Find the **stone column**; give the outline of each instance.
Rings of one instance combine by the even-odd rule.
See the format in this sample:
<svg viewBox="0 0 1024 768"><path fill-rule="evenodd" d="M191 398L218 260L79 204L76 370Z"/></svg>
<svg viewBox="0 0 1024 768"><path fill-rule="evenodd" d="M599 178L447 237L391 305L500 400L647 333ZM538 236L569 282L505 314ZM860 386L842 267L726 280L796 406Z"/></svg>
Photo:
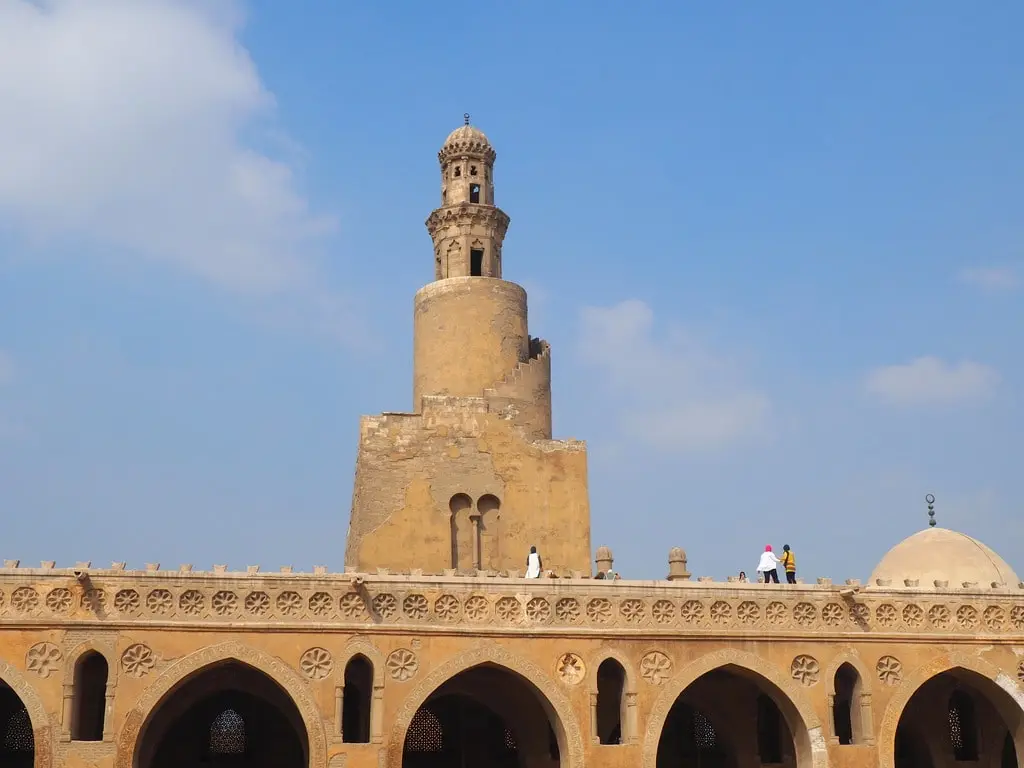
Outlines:
<svg viewBox="0 0 1024 768"><path fill-rule="evenodd" d="M64 684L63 688L61 730L60 740L68 743L71 739L71 726L73 714L74 688L73 684Z"/></svg>
<svg viewBox="0 0 1024 768"><path fill-rule="evenodd" d="M378 680L374 679L373 684L370 717L370 743L381 743L383 739L384 692L384 686L383 679Z"/></svg>
<svg viewBox="0 0 1024 768"><path fill-rule="evenodd" d="M472 526L473 548L473 568L478 570L482 569L481 544L481 514L475 514L470 516Z"/></svg>
<svg viewBox="0 0 1024 768"><path fill-rule="evenodd" d="M875 742L872 709L871 693L860 694L860 733L855 735L855 737L860 737L865 745L873 745Z"/></svg>
<svg viewBox="0 0 1024 768"><path fill-rule="evenodd" d="M102 738L103 741L112 741L114 736L112 725L114 707L115 689L115 683L110 682L109 677L105 690L105 703L103 727Z"/></svg>
<svg viewBox="0 0 1024 768"><path fill-rule="evenodd" d="M332 737L334 741L343 741L343 713L344 685L338 685L335 689L335 701L334 716L335 722Z"/></svg>

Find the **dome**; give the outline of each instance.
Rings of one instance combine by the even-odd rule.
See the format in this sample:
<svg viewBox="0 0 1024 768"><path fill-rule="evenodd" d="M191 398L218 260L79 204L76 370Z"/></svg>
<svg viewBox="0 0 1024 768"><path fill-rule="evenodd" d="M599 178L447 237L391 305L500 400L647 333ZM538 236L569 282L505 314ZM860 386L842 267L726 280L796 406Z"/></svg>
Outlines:
<svg viewBox="0 0 1024 768"><path fill-rule="evenodd" d="M889 579L893 587L902 587L905 579L918 579L920 587L933 587L936 580L947 581L950 588L960 587L966 582L974 582L980 587L990 587L993 583L1017 586L1019 579L1010 566L994 551L982 543L964 534L948 529L932 527L911 535L889 550L876 567L870 578L870 585L877 585L877 579Z"/></svg>
<svg viewBox="0 0 1024 768"><path fill-rule="evenodd" d="M468 142L490 146L490 143L486 135L479 129L474 126L468 124L464 124L451 132L443 144L447 145Z"/></svg>
<svg viewBox="0 0 1024 768"><path fill-rule="evenodd" d="M478 128L469 123L469 116L465 115L465 124L452 131L446 139L438 155L440 162L444 165L446 161L459 156L479 157L489 163L493 163L496 153L486 135Z"/></svg>

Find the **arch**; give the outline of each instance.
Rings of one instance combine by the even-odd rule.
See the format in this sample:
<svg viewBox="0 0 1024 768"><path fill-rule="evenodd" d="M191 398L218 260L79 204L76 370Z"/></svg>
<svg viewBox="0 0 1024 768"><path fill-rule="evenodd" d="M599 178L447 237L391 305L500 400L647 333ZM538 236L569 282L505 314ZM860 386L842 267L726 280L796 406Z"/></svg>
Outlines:
<svg viewBox="0 0 1024 768"><path fill-rule="evenodd" d="M827 750L820 719L804 693L793 680L780 669L754 654L733 649L726 649L700 656L685 666L665 685L665 689L655 702L648 716L642 755L642 768L656 768L659 743L668 715L679 697L698 679L709 672L722 668L727 668L768 684L780 698L775 700L792 733L797 751L798 768L826 768L829 764Z"/></svg>
<svg viewBox="0 0 1024 768"><path fill-rule="evenodd" d="M861 741L860 702L862 679L854 667L848 663L843 663L836 671L831 681L834 693L830 694L829 705L832 727L832 736L841 745L851 745Z"/></svg>
<svg viewBox="0 0 1024 768"><path fill-rule="evenodd" d="M132 768L143 728L166 697L180 685L196 674L219 663L235 661L253 667L281 687L296 706L306 730L308 743L310 768L327 768L327 743L322 717L312 694L299 674L279 658L236 641L230 641L202 649L186 656L171 665L143 692L127 715L118 738L114 768Z"/></svg>
<svg viewBox="0 0 1024 768"><path fill-rule="evenodd" d="M53 768L54 758L53 730L50 718L46 712L40 697L18 670L6 662L0 660L0 680L10 688L19 698L27 710L33 731L35 759L34 768Z"/></svg>
<svg viewBox="0 0 1024 768"><path fill-rule="evenodd" d="M350 657L343 668L344 689L342 707L342 740L346 743L371 743L371 714L373 707L373 679L374 671L372 662L364 655L357 653Z"/></svg>
<svg viewBox="0 0 1024 768"><path fill-rule="evenodd" d="M896 734L901 717L914 694L928 681L943 673L965 670L991 682L986 694L1011 731L1014 746L1019 760L1024 754L1024 691L1012 677L997 666L981 658L954 652L950 652L936 657L917 668L905 678L889 702L883 715L877 739L879 768L895 768L895 748ZM1013 724L1015 719L1019 723L1016 728Z"/></svg>
<svg viewBox="0 0 1024 768"><path fill-rule="evenodd" d="M596 673L597 683L597 692L592 719L596 727L593 734L601 745L615 745L626 743L628 739L626 696L626 674L624 666L617 660L609 657L600 662Z"/></svg>
<svg viewBox="0 0 1024 768"><path fill-rule="evenodd" d="M835 718L835 707L837 695L837 677L843 667L848 667L857 678L849 703L850 707L849 715L853 744L870 745L874 743L874 735L871 682L875 678L856 651L850 650L833 658L824 673L827 701L826 725L830 743L842 744L843 740L837 732Z"/></svg>
<svg viewBox="0 0 1024 768"><path fill-rule="evenodd" d="M451 568L456 569L460 568L461 561L467 560L472 549L472 542L469 533L469 525L468 514L472 512L473 502L468 494L460 492L453 495L449 500L451 539Z"/></svg>
<svg viewBox="0 0 1024 768"><path fill-rule="evenodd" d="M637 730L637 677L632 661L624 654L612 648L604 648L588 665L588 682L590 693L591 741L596 744L600 743L597 715L599 689L598 682L598 673L602 664L609 660L615 660L624 673L624 683L622 693L621 728L622 744L635 743L638 737Z"/></svg>
<svg viewBox="0 0 1024 768"><path fill-rule="evenodd" d="M874 676L869 668L856 652L851 650L834 657L824 672L824 680L827 686L827 693L835 694L834 682L835 674L843 664L848 664L853 667L862 681L862 685L866 692L870 692L871 682Z"/></svg>
<svg viewBox="0 0 1024 768"><path fill-rule="evenodd" d="M112 738L112 725L110 716L118 674L118 665L111 662L112 648L106 643L93 639L80 642L64 657L63 686L64 691L60 719L61 738L65 740L73 740L73 725L76 714L76 676L80 661L89 654L96 654L103 657L107 665L107 676L105 690L105 706L103 728L103 741Z"/></svg>
<svg viewBox="0 0 1024 768"><path fill-rule="evenodd" d="M500 554L501 532L500 528L501 510L501 502L498 496L490 493L485 493L479 497L476 503L476 512L477 518L474 534L474 567L480 570L487 568L497 568Z"/></svg>
<svg viewBox="0 0 1024 768"><path fill-rule="evenodd" d="M364 656L370 664L372 672L372 695L370 705L369 743L380 744L383 740L383 691L385 683L385 659L377 647L365 637L353 637L338 657L338 667L344 676L344 671L350 661L356 656ZM333 735L340 740L343 735L343 719L344 691L342 687L335 714L335 723Z"/></svg>
<svg viewBox="0 0 1024 768"><path fill-rule="evenodd" d="M581 731L574 715L571 703L544 671L534 663L519 657L496 645L488 643L464 652L448 660L424 678L407 697L398 711L391 731L387 754L387 765L396 768L400 766L407 732L414 716L435 690L460 673L488 663L517 674L533 685L541 694L557 720L556 735L565 768L584 768L584 755Z"/></svg>
<svg viewBox="0 0 1024 768"><path fill-rule="evenodd" d="M106 720L109 684L109 664L104 654L96 650L90 650L79 655L74 666L70 731L71 739L75 741L103 741L107 726Z"/></svg>

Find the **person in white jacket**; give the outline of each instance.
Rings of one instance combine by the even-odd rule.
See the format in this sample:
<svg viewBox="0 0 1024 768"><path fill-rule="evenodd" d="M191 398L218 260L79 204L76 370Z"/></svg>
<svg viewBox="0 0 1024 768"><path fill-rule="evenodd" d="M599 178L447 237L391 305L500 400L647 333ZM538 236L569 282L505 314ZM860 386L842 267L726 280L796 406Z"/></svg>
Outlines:
<svg viewBox="0 0 1024 768"><path fill-rule="evenodd" d="M527 559L527 568L525 578L540 578L542 566L542 562L535 546L531 546L530 552Z"/></svg>
<svg viewBox="0 0 1024 768"><path fill-rule="evenodd" d="M780 561L773 552L771 545L766 545L765 551L761 555L757 570L761 577L761 581L768 583L770 582L779 583L777 568Z"/></svg>

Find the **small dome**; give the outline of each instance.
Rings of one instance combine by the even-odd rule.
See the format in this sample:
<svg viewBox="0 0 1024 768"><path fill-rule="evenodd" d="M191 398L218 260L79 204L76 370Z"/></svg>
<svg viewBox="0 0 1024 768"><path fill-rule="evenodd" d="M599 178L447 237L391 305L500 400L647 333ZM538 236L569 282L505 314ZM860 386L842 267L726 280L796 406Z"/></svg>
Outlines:
<svg viewBox="0 0 1024 768"><path fill-rule="evenodd" d="M975 582L980 587L989 587L994 583L1016 586L1020 580L1010 566L995 552L980 542L964 534L948 529L935 527L922 530L901 541L884 556L871 575L870 584L875 585L878 579L889 579L894 587L904 586L904 579L918 579L920 587L932 587L936 580L948 581L951 588L962 586L966 582Z"/></svg>
<svg viewBox="0 0 1024 768"><path fill-rule="evenodd" d="M469 124L460 126L450 133L444 143L446 146L452 144L458 144L464 142L469 142L483 144L490 146L490 143L486 135L479 129Z"/></svg>
<svg viewBox="0 0 1024 768"><path fill-rule="evenodd" d="M443 166L448 160L458 157L477 157L488 163L493 163L496 156L495 151L487 137L481 130L470 124L468 115L465 115L466 123L451 132L446 139L438 155L439 160Z"/></svg>

